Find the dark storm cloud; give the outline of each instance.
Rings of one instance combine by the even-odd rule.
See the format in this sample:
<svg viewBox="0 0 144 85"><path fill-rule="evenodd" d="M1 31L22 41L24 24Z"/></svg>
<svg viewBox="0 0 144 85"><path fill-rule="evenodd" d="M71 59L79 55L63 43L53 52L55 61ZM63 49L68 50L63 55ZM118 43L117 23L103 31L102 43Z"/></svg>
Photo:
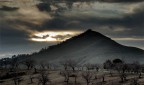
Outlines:
<svg viewBox="0 0 144 85"><path fill-rule="evenodd" d="M76 7L80 7L79 6L83 4L81 3L86 3L90 5L91 4L95 2L101 2L116 3L130 3L143 2L144 0L61 0L63 1L59 0L40 0L44 3L40 3L36 5L39 10L42 11L53 12L51 5L52 6L53 6L57 8L55 11L55 14L58 15L60 14L58 13L64 12L62 11L69 10L70 8L70 11L73 7L74 3L78 3L80 4ZM63 5L58 5L61 3L63 3Z"/></svg>
<svg viewBox="0 0 144 85"><path fill-rule="evenodd" d="M0 40L1 44L1 45L5 44L9 45L8 44L14 45L15 44L24 44L28 43L28 39L27 41L28 36L26 32L15 29L12 28L12 27L0 24L0 30L1 28L0 32L1 42Z"/></svg>
<svg viewBox="0 0 144 85"><path fill-rule="evenodd" d="M52 36L52 38L54 38L58 40L64 40L69 38L73 36L73 35L68 34L66 35L60 35Z"/></svg>
<svg viewBox="0 0 144 85"><path fill-rule="evenodd" d="M132 14L129 14L121 18L107 18L88 16L87 17L85 16L74 17L68 16L70 17L62 16L57 16L50 20L45 20L45 22L40 25L33 24L29 22L21 20L15 20L15 24L19 24L23 26L23 25L29 27L29 29L38 31L51 30L83 30L89 29L89 28L98 30L103 33L107 34L107 29L109 30L111 30L111 34L113 31L114 35L116 33L120 33L121 36L132 37L130 36L135 36L140 37L144 36L144 28L143 30L144 24L144 10L134 10L136 11ZM123 31L114 31L119 27L123 28ZM108 28L104 30L100 27L104 27L102 26L108 26L106 27ZM111 35L113 35L112 33Z"/></svg>
<svg viewBox="0 0 144 85"><path fill-rule="evenodd" d="M54 30L85 30L91 28L91 29L95 29L103 33L107 34L107 29L114 33L123 33L120 35L125 36L132 36L132 35L140 37L143 36L144 28L143 30L144 24L144 14L143 5L141 8L135 9L133 13L128 13L130 14L125 15L121 18L106 18L95 16L90 16L76 15L79 17L71 16L63 16L61 15L53 17L55 18L49 19L45 19L44 22L39 25L40 24L36 24L32 23L34 21L22 19L17 19L10 21L11 24L16 25L25 26L26 29L29 29L35 31ZM115 32L115 30L119 27L123 28L123 31L119 31ZM102 26L106 26L108 27L104 30L100 27L104 27ZM26 34L28 34L27 31ZM111 35L113 35L112 33Z"/></svg>
<svg viewBox="0 0 144 85"><path fill-rule="evenodd" d="M45 28L54 29L69 29L67 25L66 27L66 25L69 21L70 20L64 17L63 18L61 17L55 17L55 18L49 21L46 21L45 24L44 22L42 26Z"/></svg>
<svg viewBox="0 0 144 85"><path fill-rule="evenodd" d="M42 25L33 24L33 23L21 20L15 20L15 22L11 22L14 24L12 25L17 25L26 26L27 28L27 29L35 31L41 31L50 30L54 31L61 30L82 30L80 29L84 26L80 27L80 25L75 23L70 23L74 20L72 18L60 17L56 17L50 20L44 20L46 21L41 24ZM86 20L85 22L87 22Z"/></svg>
<svg viewBox="0 0 144 85"><path fill-rule="evenodd" d="M125 15L121 18L105 18L97 16L89 16L77 15L77 17L73 16L56 15L51 19L45 19L45 17L41 18L43 19L43 22L36 20L42 24L37 24L33 23L35 20L28 19L32 17L27 16L26 20L23 16L21 16L17 19L10 20L6 21L13 25L14 28L20 29L22 28L17 28L17 25L21 26L25 26L24 28L29 30L36 31L53 30L85 30L91 28L91 29L95 29L101 32L103 32L107 34L107 29L108 29L112 30L111 33L117 29L117 27L122 27L124 30L120 32L118 31L114 33L123 33L120 35L127 36L132 36L132 35L141 37L142 36L143 36L144 29L142 29L144 26L144 12L143 8L139 8L135 10L134 13L132 13ZM16 30L19 34L16 33L12 35L14 36L21 35L19 37L24 40L30 38L28 37L29 33L25 31ZM107 26L107 28L106 27L105 32L101 27L103 26ZM21 32L25 32L23 36L21 36L22 35ZM41 8L47 8L45 6ZM7 33L3 33L2 35L6 34ZM65 11L66 13L70 11ZM12 31L11 31L11 33L15 33ZM7 36L8 38L8 35L4 35ZM42 11L44 9L40 10ZM11 40L13 38L9 39ZM42 13L44 12L40 12ZM14 29L10 29L12 30ZM113 35L112 33L111 35ZM11 37L13 36L9 36ZM130 30L127 30L128 29Z"/></svg>
<svg viewBox="0 0 144 85"><path fill-rule="evenodd" d="M93 17L89 16L91 17L87 16L73 17L55 17L54 19L47 21L46 20L44 24L43 22L42 28L45 29L45 28L50 29L65 29L82 28L88 25L89 26L100 26L104 25L109 26L122 26L128 28L135 29L139 28L140 30L144 25L144 10L136 10L136 12L132 14L129 14L121 18L104 18L98 17L94 16L96 17L91 16ZM74 21L77 23L70 23ZM40 30L42 30L41 28Z"/></svg>
<svg viewBox="0 0 144 85"><path fill-rule="evenodd" d="M103 25L107 26L111 26L113 27L108 27L113 31L115 29L117 29L117 27L122 27L126 29L131 29L129 30L125 30L121 32L123 32L130 36L132 35L139 36L143 36L144 31L143 26L144 28L144 10L140 10L142 11L139 11L133 14L125 16L126 17L120 18L105 19L99 18L90 18L87 20L83 20L80 22L87 23L87 21L90 25L88 26L92 25L91 26L95 25L93 26L105 26Z"/></svg>
<svg viewBox="0 0 144 85"><path fill-rule="evenodd" d="M38 3L40 4L36 5L39 10L42 11L46 11L50 12L51 10L50 4L46 3Z"/></svg>
<svg viewBox="0 0 144 85"><path fill-rule="evenodd" d="M44 39L50 36L48 34L42 37Z"/></svg>
<svg viewBox="0 0 144 85"><path fill-rule="evenodd" d="M0 6L0 10L3 11L15 11L19 9L18 7L14 7L2 6L1 8Z"/></svg>

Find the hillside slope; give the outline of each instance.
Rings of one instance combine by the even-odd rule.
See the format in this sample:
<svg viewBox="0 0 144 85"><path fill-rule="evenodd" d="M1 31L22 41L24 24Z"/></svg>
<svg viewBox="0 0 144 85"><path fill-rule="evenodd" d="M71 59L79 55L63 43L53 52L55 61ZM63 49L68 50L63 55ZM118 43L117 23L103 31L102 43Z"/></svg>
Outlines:
<svg viewBox="0 0 144 85"><path fill-rule="evenodd" d="M143 62L144 58L144 51L138 48L132 47L124 46L105 36L100 33L93 31L89 29L85 32L77 36L75 36L57 45L51 46L47 49L40 51L40 52L33 55L32 54L32 58L33 58L38 61L53 62L58 62L65 59L74 59L78 61L78 62L83 64L86 63L102 63L106 60L108 59L112 59L119 58L124 60L125 61L129 62L138 61Z"/></svg>

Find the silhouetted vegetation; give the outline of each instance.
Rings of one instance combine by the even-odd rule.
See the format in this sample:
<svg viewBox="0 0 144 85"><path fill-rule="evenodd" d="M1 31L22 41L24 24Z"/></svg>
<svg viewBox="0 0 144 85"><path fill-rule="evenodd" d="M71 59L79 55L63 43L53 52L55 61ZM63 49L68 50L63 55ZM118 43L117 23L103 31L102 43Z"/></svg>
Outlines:
<svg viewBox="0 0 144 85"><path fill-rule="evenodd" d="M88 85L90 85L88 84L92 82L91 81L93 74L89 71L85 71L87 72L83 72L82 75L82 76L85 80L87 84Z"/></svg>
<svg viewBox="0 0 144 85"><path fill-rule="evenodd" d="M103 66L99 64L89 64L91 63L84 64L80 64L74 60L71 59L67 60L60 61L60 63L59 67L56 68L58 69L51 69L55 67L54 66L53 64L44 62L37 63L29 57L23 58L23 56L30 56L28 55L19 55L17 56L15 55L11 58L4 58L0 60L1 67L0 72L0 79L1 83L3 83L5 82L1 80L10 79L13 83L15 85L20 85L25 81L26 81L24 76L28 76L28 84L33 84L44 85L53 84L57 82L55 81L54 83L52 75L56 75L60 77L64 78L63 84L64 83L67 85L80 85L81 83L84 84L91 85L95 84L110 85L117 85L129 82L130 84L131 85L140 85L139 79L143 79L143 71L144 67L139 62L127 63L121 60L122 59L106 60L103 64ZM118 79L116 80L108 80L114 78ZM55 74L55 72L59 72L59 76L58 74ZM19 60L19 59L23 59L24 60Z"/></svg>

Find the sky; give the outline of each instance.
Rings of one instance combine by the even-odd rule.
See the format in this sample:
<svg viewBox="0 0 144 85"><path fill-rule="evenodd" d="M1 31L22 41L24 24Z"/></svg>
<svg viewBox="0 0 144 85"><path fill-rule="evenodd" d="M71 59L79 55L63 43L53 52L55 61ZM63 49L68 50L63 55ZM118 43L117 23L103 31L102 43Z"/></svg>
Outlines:
<svg viewBox="0 0 144 85"><path fill-rule="evenodd" d="M144 1L142 0L98 0L100 1L92 0L65 0L61 1L57 0L44 0L40 1L34 0L10 0L10 2L5 2L1 1L0 4L0 58L9 57L13 55L28 53L36 52L40 50L42 48L62 42L71 37L79 34L89 29L99 32L103 34L124 45L138 47L144 50Z"/></svg>

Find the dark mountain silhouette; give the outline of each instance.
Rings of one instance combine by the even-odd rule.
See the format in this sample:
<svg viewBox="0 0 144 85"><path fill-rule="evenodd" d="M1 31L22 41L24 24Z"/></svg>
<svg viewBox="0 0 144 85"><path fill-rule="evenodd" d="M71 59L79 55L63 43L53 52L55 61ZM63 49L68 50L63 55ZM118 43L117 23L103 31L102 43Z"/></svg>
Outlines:
<svg viewBox="0 0 144 85"><path fill-rule="evenodd" d="M61 44L51 46L47 48L41 50L40 52L32 54L31 57L36 60L40 62L40 61L53 62L58 62L65 59L74 59L78 61L78 62L83 64L84 63L103 63L105 60L110 59L114 59L119 58L125 60L123 61L131 62L136 61L143 62L144 58L144 50L134 47L130 47L122 45L116 42L110 38L105 36L100 33L93 31L90 29L85 32L79 35L73 37L65 41L60 43Z"/></svg>

